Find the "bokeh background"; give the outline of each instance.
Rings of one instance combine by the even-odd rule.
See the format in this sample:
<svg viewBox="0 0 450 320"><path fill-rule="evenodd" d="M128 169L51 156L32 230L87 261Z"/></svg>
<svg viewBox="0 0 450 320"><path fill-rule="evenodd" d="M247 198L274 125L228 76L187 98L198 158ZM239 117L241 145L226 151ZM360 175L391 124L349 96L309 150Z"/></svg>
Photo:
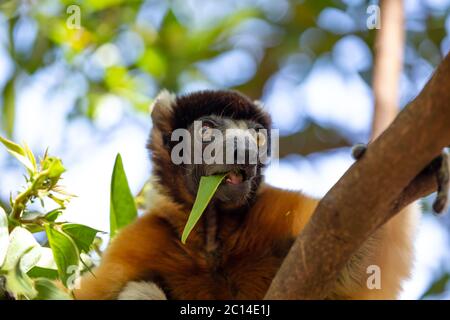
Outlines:
<svg viewBox="0 0 450 320"><path fill-rule="evenodd" d="M109 185L115 154L121 152L132 191L138 192L150 175L151 167L145 145L151 124L147 106L163 87L180 94L202 89L233 88L263 102L280 131L280 164L266 170L267 182L277 186L299 190L320 198L335 183L351 164L350 145L368 140L373 109L372 79L375 31L367 28L368 6L378 2L359 0L220 0L144 0L0 0L0 134L19 142L26 141L35 153L42 155L45 149L62 158L67 169L63 183L77 198L73 199L65 216L67 220L86 224L101 230L109 230ZM441 59L450 50L450 0L405 0L406 35L404 67L401 77L401 107L405 105L420 91ZM430 212L430 198L421 201L424 213L416 243L417 259L411 280L405 284L404 299L450 298L449 216L435 217ZM22 169L4 149L0 149L0 203L6 207L11 193L24 183ZM80 28L70 28L68 23L73 12L69 5L77 5L80 13Z"/></svg>

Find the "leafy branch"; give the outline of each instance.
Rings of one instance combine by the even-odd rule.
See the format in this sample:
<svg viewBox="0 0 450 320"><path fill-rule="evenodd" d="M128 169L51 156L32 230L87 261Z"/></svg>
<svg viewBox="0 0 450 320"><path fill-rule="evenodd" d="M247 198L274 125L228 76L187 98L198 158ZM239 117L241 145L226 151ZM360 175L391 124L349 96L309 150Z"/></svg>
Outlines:
<svg viewBox="0 0 450 320"><path fill-rule="evenodd" d="M15 299L70 299L69 293L74 286L80 272L89 269L90 261L88 254L99 231L84 225L72 223L55 221L60 217L73 195L67 192L58 184L62 175L66 170L59 158L51 156L46 151L38 163L34 155L26 144L19 145L0 136L0 141L6 148L9 153L19 160L26 170L26 186L15 198L11 196L10 203L11 208L8 214L0 207L0 298L11 297ZM48 246L41 246L34 237L33 233L45 231L48 241ZM49 211L45 210L44 202L47 198L56 204L56 208ZM36 200L40 201L42 209L38 211L30 208ZM59 280L67 289L61 289L52 280Z"/></svg>

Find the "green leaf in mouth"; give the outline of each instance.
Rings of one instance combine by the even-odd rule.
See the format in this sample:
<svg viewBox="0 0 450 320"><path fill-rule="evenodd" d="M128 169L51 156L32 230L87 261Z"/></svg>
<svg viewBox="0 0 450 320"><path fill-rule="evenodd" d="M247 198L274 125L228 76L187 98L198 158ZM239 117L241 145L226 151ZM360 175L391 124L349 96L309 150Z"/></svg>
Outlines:
<svg viewBox="0 0 450 320"><path fill-rule="evenodd" d="M212 198L218 187L226 175L225 173L218 175L206 176L202 176L200 181L198 190L196 198L183 232L181 241L185 245L186 240L190 233L193 229Z"/></svg>

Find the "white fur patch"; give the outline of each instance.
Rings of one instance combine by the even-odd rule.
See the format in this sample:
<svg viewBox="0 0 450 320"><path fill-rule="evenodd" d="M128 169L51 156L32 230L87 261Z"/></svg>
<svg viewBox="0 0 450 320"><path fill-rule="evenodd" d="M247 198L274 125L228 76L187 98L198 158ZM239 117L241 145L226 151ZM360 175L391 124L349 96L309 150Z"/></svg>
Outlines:
<svg viewBox="0 0 450 320"><path fill-rule="evenodd" d="M254 100L253 102L260 110L264 110L265 109L264 106L263 102L259 100Z"/></svg>
<svg viewBox="0 0 450 320"><path fill-rule="evenodd" d="M226 129L235 129L246 130L248 129L248 125L246 121L242 120L224 119L225 125L226 125Z"/></svg>
<svg viewBox="0 0 450 320"><path fill-rule="evenodd" d="M163 89L157 96L152 104L150 105L149 110L150 114L151 114L155 107L157 105L162 108L167 110L172 108L172 106L175 102L176 98L175 94L171 93L167 90Z"/></svg>
<svg viewBox="0 0 450 320"><path fill-rule="evenodd" d="M152 282L139 281L133 281L128 283L120 293L117 300L167 300L167 299L164 293L157 285Z"/></svg>

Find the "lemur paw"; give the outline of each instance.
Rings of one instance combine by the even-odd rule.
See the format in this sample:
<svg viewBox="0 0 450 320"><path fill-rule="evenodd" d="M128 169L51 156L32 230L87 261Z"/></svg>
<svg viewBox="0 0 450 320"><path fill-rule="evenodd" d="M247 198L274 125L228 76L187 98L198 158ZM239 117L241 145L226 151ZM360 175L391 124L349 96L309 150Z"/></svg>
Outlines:
<svg viewBox="0 0 450 320"><path fill-rule="evenodd" d="M450 178L450 165L449 158L448 154L444 151L427 166L424 170L430 170L434 172L438 188L436 198L433 203L433 211L436 213L441 213L445 210L448 205L449 200ZM354 159L357 160L361 159L368 147L364 144L355 144L352 148L351 154Z"/></svg>
<svg viewBox="0 0 450 320"><path fill-rule="evenodd" d="M436 181L438 186L436 199L433 204L433 209L435 213L442 213L446 209L448 204L449 188L450 188L449 179L450 174L448 153L442 152L441 155L436 158L429 166L435 166L436 177Z"/></svg>

